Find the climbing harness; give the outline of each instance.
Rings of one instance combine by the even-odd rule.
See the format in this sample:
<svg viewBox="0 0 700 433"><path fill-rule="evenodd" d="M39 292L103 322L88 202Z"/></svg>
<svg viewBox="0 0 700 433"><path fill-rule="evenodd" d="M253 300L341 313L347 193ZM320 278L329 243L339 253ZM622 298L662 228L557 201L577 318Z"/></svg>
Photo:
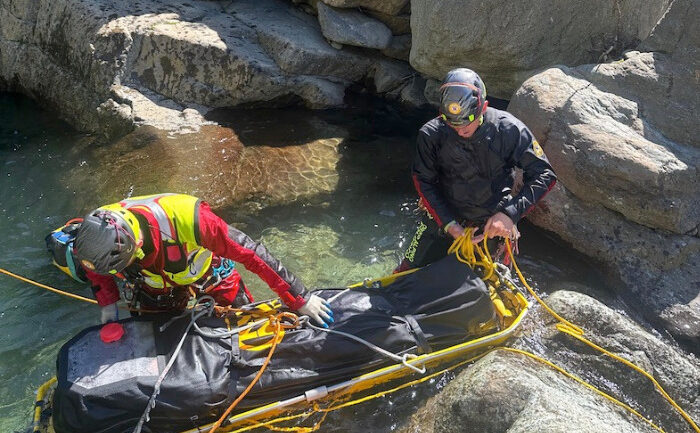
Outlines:
<svg viewBox="0 0 700 433"><path fill-rule="evenodd" d="M232 275L235 269L235 262L229 259L221 258L220 263L216 266L210 266L210 275L207 275L200 280L189 285L201 293L207 293L219 285L224 280Z"/></svg>

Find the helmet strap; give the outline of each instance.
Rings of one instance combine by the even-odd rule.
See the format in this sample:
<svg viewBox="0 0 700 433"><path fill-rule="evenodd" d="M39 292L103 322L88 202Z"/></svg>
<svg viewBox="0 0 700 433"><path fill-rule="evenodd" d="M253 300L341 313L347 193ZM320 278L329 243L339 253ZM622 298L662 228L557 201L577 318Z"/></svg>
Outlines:
<svg viewBox="0 0 700 433"><path fill-rule="evenodd" d="M136 251L135 253L135 257L140 260L144 258L145 256L145 254L142 248L139 247Z"/></svg>
<svg viewBox="0 0 700 433"><path fill-rule="evenodd" d="M134 254L136 258L140 260L144 258L145 257L145 253L142 248L144 243L143 238L140 234L139 232L137 235L138 239L136 243L136 248L137 248Z"/></svg>

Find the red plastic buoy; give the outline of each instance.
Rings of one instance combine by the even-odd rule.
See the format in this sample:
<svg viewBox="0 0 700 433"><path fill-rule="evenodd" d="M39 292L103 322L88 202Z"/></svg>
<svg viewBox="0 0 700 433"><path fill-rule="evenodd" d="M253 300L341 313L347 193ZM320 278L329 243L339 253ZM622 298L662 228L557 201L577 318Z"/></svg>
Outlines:
<svg viewBox="0 0 700 433"><path fill-rule="evenodd" d="M100 339L105 343L109 343L117 341L121 339L125 332L121 324L114 322L105 324L100 331Z"/></svg>

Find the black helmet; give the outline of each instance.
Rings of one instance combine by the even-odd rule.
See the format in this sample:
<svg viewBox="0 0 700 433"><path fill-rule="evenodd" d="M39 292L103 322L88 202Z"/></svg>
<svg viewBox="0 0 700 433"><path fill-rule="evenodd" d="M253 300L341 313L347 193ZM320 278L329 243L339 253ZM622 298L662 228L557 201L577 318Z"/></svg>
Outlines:
<svg viewBox="0 0 700 433"><path fill-rule="evenodd" d="M140 250L135 236L139 233L139 226L138 221L132 213L123 208L113 209L103 207L95 210L85 216L76 236L74 246L75 253L81 264L96 273L101 274L115 274L125 269Z"/></svg>
<svg viewBox="0 0 700 433"><path fill-rule="evenodd" d="M441 113L444 120L453 125L464 125L470 123L479 117L482 113L486 96L486 89L484 84L478 74L471 70L466 68L458 68L448 72L440 88L441 96Z"/></svg>
<svg viewBox="0 0 700 433"><path fill-rule="evenodd" d="M47 249L52 256L54 265L62 271L76 280L83 283L87 282L87 277L83 268L75 265L73 251L73 244L77 233L83 219L77 218L69 221L67 223L48 234L45 238Z"/></svg>

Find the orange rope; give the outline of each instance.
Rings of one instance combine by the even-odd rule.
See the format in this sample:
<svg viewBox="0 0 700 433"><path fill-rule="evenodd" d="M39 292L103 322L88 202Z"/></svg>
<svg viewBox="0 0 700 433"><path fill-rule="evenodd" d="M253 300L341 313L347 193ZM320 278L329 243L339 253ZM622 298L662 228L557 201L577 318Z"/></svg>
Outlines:
<svg viewBox="0 0 700 433"><path fill-rule="evenodd" d="M268 365L273 355L279 341L278 337L282 329L287 329L296 328L298 325L298 316L292 313L286 312L282 312L275 316L270 316L270 323L275 327L275 336L272 340L271 346L267 356L262 366L252 381L246 388L231 404L219 419L214 423L208 433L214 433L221 425L235 407L250 391L260 378ZM285 318L291 318L294 322L291 324L283 324L281 320Z"/></svg>

